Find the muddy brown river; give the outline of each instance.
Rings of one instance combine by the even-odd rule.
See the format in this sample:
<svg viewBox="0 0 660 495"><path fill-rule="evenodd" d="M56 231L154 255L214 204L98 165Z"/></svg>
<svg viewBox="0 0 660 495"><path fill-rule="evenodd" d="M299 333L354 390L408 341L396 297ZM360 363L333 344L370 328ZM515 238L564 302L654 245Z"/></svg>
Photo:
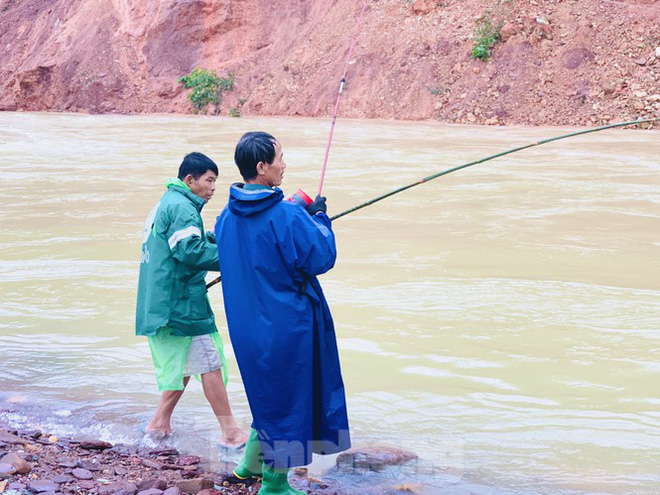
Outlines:
<svg viewBox="0 0 660 495"><path fill-rule="evenodd" d="M658 493L660 478L660 132L615 129L548 144L466 169L423 185L335 221L339 255L336 268L321 278L336 322L354 443L395 445L417 453L420 461L375 475L341 475L329 469L333 459L317 460L311 471L339 484L346 493L364 493L364 485L388 487L410 482L426 493L639 493ZM240 178L232 161L234 144L246 130L266 130L281 140L287 164L283 189L288 194L300 187L312 194L316 191L329 127L328 119L190 117L186 116L99 116L0 112L0 421L43 428L61 435L86 434L113 442L146 442L139 430L149 421L158 397L146 340L132 335L142 224L186 152L201 150L220 165L218 191L202 213L208 230L225 203L229 184ZM501 151L565 133L574 129L453 126L424 123L339 120L324 186L331 215L430 174ZM218 458L219 431L198 383L191 384L174 416L173 446ZM239 423L248 428L251 418L230 348L230 395ZM229 345L219 285L209 292L223 338Z"/></svg>

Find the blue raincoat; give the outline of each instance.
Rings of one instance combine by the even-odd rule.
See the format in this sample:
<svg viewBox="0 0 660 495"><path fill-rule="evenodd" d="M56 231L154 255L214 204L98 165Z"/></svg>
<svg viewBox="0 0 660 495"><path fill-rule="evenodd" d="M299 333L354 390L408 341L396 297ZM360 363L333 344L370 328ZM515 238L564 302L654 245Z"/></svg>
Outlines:
<svg viewBox="0 0 660 495"><path fill-rule="evenodd" d="M323 212L311 217L300 205L284 200L280 188L252 190L243 189L243 184L233 184L230 189L229 203L218 218L215 228L219 257L225 308L230 335L253 418L253 427L258 431L265 462L279 468L307 465L312 461L312 453L330 454L350 448L347 412L333 321L320 285L316 277L332 268L336 258L335 241L330 219Z"/></svg>

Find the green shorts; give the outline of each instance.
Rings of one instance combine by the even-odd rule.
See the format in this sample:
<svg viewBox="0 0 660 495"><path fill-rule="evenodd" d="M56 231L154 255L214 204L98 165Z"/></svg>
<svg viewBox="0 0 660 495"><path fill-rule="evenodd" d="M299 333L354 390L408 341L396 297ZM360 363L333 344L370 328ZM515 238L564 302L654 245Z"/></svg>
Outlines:
<svg viewBox="0 0 660 495"><path fill-rule="evenodd" d="M186 369L190 369L190 363L186 366L190 350L194 337L172 335L169 328L163 327L157 331L156 335L147 337L156 373L156 379L159 391L184 390L183 380ZM221 372L226 386L227 380L227 365L223 350L223 342L218 332L212 332L209 336L217 351L221 364Z"/></svg>

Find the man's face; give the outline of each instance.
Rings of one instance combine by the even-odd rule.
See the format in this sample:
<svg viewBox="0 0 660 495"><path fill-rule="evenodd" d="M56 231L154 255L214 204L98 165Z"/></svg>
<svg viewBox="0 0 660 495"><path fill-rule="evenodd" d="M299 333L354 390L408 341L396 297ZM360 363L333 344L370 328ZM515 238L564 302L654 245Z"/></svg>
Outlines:
<svg viewBox="0 0 660 495"><path fill-rule="evenodd" d="M211 199L214 193L217 176L213 171L208 170L202 175L197 180L190 174L185 177L183 181L188 185L192 192L207 202Z"/></svg>
<svg viewBox="0 0 660 495"><path fill-rule="evenodd" d="M283 152L279 142L275 141L274 144L275 152L275 156L271 164L264 163L262 169L264 173L263 178L264 181L267 186L272 187L281 186L286 165L283 159Z"/></svg>

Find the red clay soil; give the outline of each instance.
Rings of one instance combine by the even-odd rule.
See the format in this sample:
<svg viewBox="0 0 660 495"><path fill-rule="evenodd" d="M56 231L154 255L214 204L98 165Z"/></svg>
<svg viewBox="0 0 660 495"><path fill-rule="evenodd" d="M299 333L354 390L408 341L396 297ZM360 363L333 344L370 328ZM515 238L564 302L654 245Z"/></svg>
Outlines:
<svg viewBox="0 0 660 495"><path fill-rule="evenodd" d="M340 115L357 118L385 118L485 124L559 125L592 125L660 115L660 0L370 0L350 65ZM243 115L331 116L339 80L363 3L355 0L0 0L0 110L39 110L102 113L191 112L186 91L177 81L196 66L236 75L236 90L225 95L220 112L239 107ZM470 58L478 22L487 13L494 25L502 25L502 38L494 47L489 62Z"/></svg>

